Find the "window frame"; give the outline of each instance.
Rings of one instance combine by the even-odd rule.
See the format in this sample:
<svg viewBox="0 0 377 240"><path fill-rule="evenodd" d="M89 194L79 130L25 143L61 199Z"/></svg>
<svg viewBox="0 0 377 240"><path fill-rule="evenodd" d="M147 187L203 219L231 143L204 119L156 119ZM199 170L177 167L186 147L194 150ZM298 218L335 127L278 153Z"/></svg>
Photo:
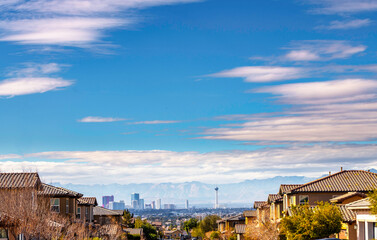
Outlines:
<svg viewBox="0 0 377 240"><path fill-rule="evenodd" d="M66 198L66 214L70 213L69 212L69 204L70 206L69 202L69 198Z"/></svg>
<svg viewBox="0 0 377 240"><path fill-rule="evenodd" d="M299 205L305 205L303 204L309 203L309 195L299 195ZM301 201L304 199L306 199L307 197L307 201L303 202Z"/></svg>
<svg viewBox="0 0 377 240"><path fill-rule="evenodd" d="M51 211L57 212L60 213L60 198L51 198L50 203Z"/></svg>

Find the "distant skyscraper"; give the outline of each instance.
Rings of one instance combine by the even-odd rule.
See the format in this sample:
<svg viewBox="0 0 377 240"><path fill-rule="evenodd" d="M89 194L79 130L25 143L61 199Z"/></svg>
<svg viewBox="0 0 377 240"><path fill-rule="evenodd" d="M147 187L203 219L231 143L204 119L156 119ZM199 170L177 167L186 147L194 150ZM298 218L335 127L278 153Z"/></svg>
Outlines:
<svg viewBox="0 0 377 240"><path fill-rule="evenodd" d="M144 199L139 199L139 209L144 209Z"/></svg>
<svg viewBox="0 0 377 240"><path fill-rule="evenodd" d="M112 195L110 196L103 196L102 199L102 206L106 208L109 208L109 202L114 202L114 196Z"/></svg>
<svg viewBox="0 0 377 240"><path fill-rule="evenodd" d="M189 202L190 201L186 200L185 205L185 209L189 209Z"/></svg>
<svg viewBox="0 0 377 240"><path fill-rule="evenodd" d="M175 209L176 208L175 204L164 204L164 209Z"/></svg>
<svg viewBox="0 0 377 240"><path fill-rule="evenodd" d="M217 186L215 189L216 194L215 192L215 205L214 207L215 209L219 208L218 199L218 192L219 188Z"/></svg>
<svg viewBox="0 0 377 240"><path fill-rule="evenodd" d="M121 202L109 202L109 209L116 210L124 210L125 208L125 204L123 200L119 201Z"/></svg>
<svg viewBox="0 0 377 240"><path fill-rule="evenodd" d="M156 209L156 206L155 201L152 201L151 203L151 207L152 209Z"/></svg>
<svg viewBox="0 0 377 240"><path fill-rule="evenodd" d="M157 202L156 209L161 209L161 199L157 199Z"/></svg>
<svg viewBox="0 0 377 240"><path fill-rule="evenodd" d="M132 200L131 205L133 209L138 209L139 207L139 201L135 200Z"/></svg>
<svg viewBox="0 0 377 240"><path fill-rule="evenodd" d="M139 193L134 193L132 194L131 195L131 202L134 200L139 201L140 197Z"/></svg>

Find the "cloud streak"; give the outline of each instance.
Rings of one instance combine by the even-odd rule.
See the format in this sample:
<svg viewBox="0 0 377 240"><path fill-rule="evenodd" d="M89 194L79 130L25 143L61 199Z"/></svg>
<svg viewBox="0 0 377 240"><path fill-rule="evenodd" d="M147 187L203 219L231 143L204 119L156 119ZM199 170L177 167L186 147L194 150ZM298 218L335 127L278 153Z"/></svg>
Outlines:
<svg viewBox="0 0 377 240"><path fill-rule="evenodd" d="M308 176L317 176L327 172L332 169L340 169L338 167L367 169L376 164L377 145L327 145L311 146L294 146L287 148L275 148L252 151L236 151L203 153L193 152L180 152L156 150L137 151L133 150L123 151L66 151L33 153L23 155L24 161L0 161L0 170L5 171L21 171L25 169L38 170L43 178L64 183L74 182L88 184L121 182L174 182L197 181L216 183L221 179L221 183L237 182L249 179L274 177L278 175L289 176L303 175ZM140 174L144 176L141 181Z"/></svg>
<svg viewBox="0 0 377 240"><path fill-rule="evenodd" d="M148 125L161 124L169 124L178 123L182 121L170 120L154 120L152 121L142 121L130 123L131 124L144 124Z"/></svg>
<svg viewBox="0 0 377 240"><path fill-rule="evenodd" d="M78 122L89 123L96 123L107 122L111 122L124 121L128 119L121 118L103 117L93 116L89 116L81 119L77 120Z"/></svg>
<svg viewBox="0 0 377 240"><path fill-rule="evenodd" d="M329 30L338 29L342 29L340 30L347 29L352 29L369 26L372 22L370 19L355 19L353 20L345 20L341 21L335 20L337 21L331 21L329 25L324 26L320 26L317 28L322 29L331 29Z"/></svg>

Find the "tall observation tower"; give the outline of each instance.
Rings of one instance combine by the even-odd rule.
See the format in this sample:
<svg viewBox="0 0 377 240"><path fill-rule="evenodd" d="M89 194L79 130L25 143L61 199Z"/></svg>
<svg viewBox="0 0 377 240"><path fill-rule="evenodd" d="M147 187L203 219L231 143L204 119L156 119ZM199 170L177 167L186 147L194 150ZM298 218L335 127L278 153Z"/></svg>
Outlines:
<svg viewBox="0 0 377 240"><path fill-rule="evenodd" d="M219 207L218 200L218 192L219 188L217 187L215 187L214 191L215 189L215 204L214 208L217 209Z"/></svg>

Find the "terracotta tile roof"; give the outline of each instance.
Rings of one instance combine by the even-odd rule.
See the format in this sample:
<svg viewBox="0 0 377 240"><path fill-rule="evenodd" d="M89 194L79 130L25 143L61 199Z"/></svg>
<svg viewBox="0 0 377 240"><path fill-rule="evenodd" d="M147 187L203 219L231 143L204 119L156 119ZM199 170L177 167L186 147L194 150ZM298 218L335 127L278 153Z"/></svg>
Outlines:
<svg viewBox="0 0 377 240"><path fill-rule="evenodd" d="M345 200L352 197L357 196L359 196L365 198L367 195L363 193L359 192L349 192L347 193L334 198L330 199L330 202L335 203L340 203Z"/></svg>
<svg viewBox="0 0 377 240"><path fill-rule="evenodd" d="M343 222L351 222L356 221L356 216L355 212L354 212L346 207L346 205L338 205L338 207L342 215L342 218Z"/></svg>
<svg viewBox="0 0 377 240"><path fill-rule="evenodd" d="M254 204L253 208L256 209L268 203L265 201L255 201Z"/></svg>
<svg viewBox="0 0 377 240"><path fill-rule="evenodd" d="M236 224L235 227L235 233L238 234L242 234L246 233L246 224Z"/></svg>
<svg viewBox="0 0 377 240"><path fill-rule="evenodd" d="M102 235L103 234L110 236L116 235L120 231L120 226L115 224L106 224L108 225L104 225L100 227L99 231Z"/></svg>
<svg viewBox="0 0 377 240"><path fill-rule="evenodd" d="M369 200L369 198L366 198L352 202L348 204L346 204L346 207L352 210L363 209L368 209L370 208L370 204L371 204Z"/></svg>
<svg viewBox="0 0 377 240"><path fill-rule="evenodd" d="M377 187L377 174L371 172L360 170L346 170L324 177L302 185L296 188L290 190L291 193L308 192L354 192L352 191L361 192L367 192L372 190Z"/></svg>
<svg viewBox="0 0 377 240"><path fill-rule="evenodd" d="M43 195L53 197L82 197L83 195L74 191L64 188L60 187L56 187L48 184L43 183L43 190L38 192L39 195Z"/></svg>
<svg viewBox="0 0 377 240"><path fill-rule="evenodd" d="M141 235L139 236L143 235L143 228L126 228L123 230L129 234L134 235Z"/></svg>
<svg viewBox="0 0 377 240"><path fill-rule="evenodd" d="M122 214L117 212L113 210L107 209L99 206L95 206L93 209L93 215L108 216L121 216Z"/></svg>
<svg viewBox="0 0 377 240"><path fill-rule="evenodd" d="M256 217L257 215L257 211L255 210L247 210L243 212L243 215L246 217Z"/></svg>
<svg viewBox="0 0 377 240"><path fill-rule="evenodd" d="M270 194L269 193L267 202L270 203L274 202L278 200L282 199L282 196L278 194Z"/></svg>
<svg viewBox="0 0 377 240"><path fill-rule="evenodd" d="M97 201L95 197L82 197L78 199L78 204L81 205L92 205L97 206L97 204L98 206Z"/></svg>
<svg viewBox="0 0 377 240"><path fill-rule="evenodd" d="M303 184L281 184L279 189L279 193L280 195L284 195L284 193L286 193L290 191L290 190L301 186Z"/></svg>
<svg viewBox="0 0 377 240"><path fill-rule="evenodd" d="M38 173L0 173L0 188L33 188L40 189L42 184L40 179Z"/></svg>

